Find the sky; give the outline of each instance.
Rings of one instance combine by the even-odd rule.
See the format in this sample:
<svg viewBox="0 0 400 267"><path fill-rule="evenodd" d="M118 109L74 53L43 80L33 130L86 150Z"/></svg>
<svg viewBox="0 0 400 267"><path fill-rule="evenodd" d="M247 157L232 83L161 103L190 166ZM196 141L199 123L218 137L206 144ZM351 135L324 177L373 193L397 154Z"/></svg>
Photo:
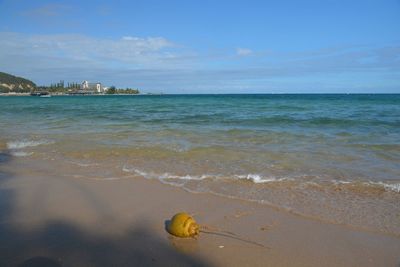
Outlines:
<svg viewBox="0 0 400 267"><path fill-rule="evenodd" d="M400 0L356 0L338 1L326 0L282 1L226 0L203 1L147 0L142 1L128 0L98 1L0 0L0 71L27 78L39 85L46 85L63 80L67 82L80 82L87 80L109 86L137 88L143 92L160 93L357 93L400 93Z"/></svg>

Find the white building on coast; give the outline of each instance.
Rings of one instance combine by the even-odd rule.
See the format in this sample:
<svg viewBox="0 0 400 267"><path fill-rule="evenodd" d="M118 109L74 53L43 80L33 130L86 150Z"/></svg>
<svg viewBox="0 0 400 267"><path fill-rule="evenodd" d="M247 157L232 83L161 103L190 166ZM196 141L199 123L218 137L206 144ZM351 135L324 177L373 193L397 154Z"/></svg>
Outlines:
<svg viewBox="0 0 400 267"><path fill-rule="evenodd" d="M82 87L79 89L89 91L94 91L98 93L104 93L104 89L100 82L95 83L91 83L85 80L86 81L83 81L80 87Z"/></svg>

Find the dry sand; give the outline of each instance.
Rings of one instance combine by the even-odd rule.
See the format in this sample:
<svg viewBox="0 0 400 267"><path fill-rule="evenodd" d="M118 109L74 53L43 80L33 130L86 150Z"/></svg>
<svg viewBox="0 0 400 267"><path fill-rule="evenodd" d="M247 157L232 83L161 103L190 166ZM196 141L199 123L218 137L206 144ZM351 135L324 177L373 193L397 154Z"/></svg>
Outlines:
<svg viewBox="0 0 400 267"><path fill-rule="evenodd" d="M37 169L22 159L14 160L4 153L0 159L0 266L211 266L400 266L400 237L367 232L340 225L329 224L304 218L260 204L225 198L208 194L194 194L175 187L164 185L157 181L138 178L105 181L64 177L63 172L42 166ZM218 234L201 234L198 239L181 239L172 237L165 231L164 224L174 213L187 210L201 224L235 233L238 239ZM264 245L258 247L254 242Z"/></svg>

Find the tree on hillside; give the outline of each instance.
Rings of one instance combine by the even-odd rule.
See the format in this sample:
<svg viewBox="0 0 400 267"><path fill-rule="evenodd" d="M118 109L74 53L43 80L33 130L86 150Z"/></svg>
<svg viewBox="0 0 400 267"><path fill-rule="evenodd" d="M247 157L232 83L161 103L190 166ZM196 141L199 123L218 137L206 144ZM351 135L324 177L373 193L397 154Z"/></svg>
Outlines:
<svg viewBox="0 0 400 267"><path fill-rule="evenodd" d="M10 84L23 85L28 85L31 87L36 87L36 84L31 81L24 78L19 77L2 72L0 72L0 83Z"/></svg>
<svg viewBox="0 0 400 267"><path fill-rule="evenodd" d="M107 90L107 94L115 94L116 92L116 87L114 86L112 86Z"/></svg>

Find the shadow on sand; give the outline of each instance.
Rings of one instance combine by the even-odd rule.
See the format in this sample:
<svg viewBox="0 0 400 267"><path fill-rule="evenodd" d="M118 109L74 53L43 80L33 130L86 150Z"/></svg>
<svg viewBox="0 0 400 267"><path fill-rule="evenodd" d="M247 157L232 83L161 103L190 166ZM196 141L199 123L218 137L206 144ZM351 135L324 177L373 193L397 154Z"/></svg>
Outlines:
<svg viewBox="0 0 400 267"><path fill-rule="evenodd" d="M52 222L41 228L29 232L19 229L7 222L12 212L16 193L6 187L6 181L13 178L13 174L2 171L1 167L13 160L9 152L1 152L0 157L0 266L38 266L45 267L68 266L210 266L210 264L201 259L181 252L168 242L153 234L144 222L137 224L138 226L130 230L122 237L110 238L85 232L72 224L61 221Z"/></svg>

